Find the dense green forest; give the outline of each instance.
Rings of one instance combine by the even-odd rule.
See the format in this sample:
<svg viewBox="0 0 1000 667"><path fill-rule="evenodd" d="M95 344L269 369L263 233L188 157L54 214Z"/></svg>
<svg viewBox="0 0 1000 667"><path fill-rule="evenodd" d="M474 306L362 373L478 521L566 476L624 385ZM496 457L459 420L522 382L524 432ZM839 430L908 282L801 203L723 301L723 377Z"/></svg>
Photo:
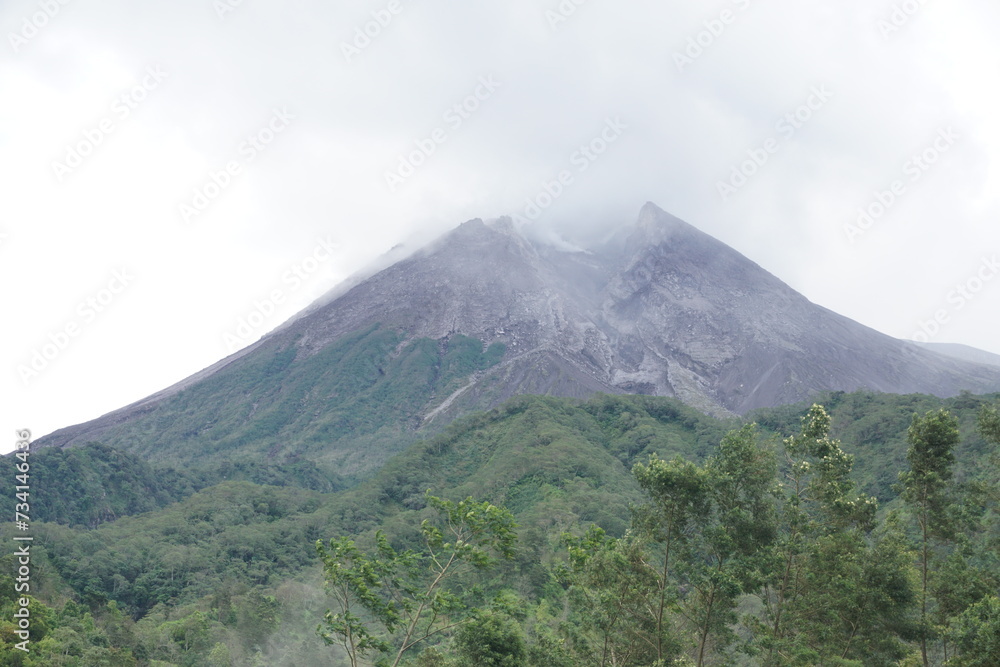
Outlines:
<svg viewBox="0 0 1000 667"><path fill-rule="evenodd" d="M928 397L836 392L817 397L822 408L805 404L761 411L744 420L719 421L669 398L601 395L586 401L525 396L459 420L438 435L409 446L366 479L332 477L310 461L177 467L149 463L101 444L32 454L34 502L30 653L15 649L12 530L2 526L4 565L0 567L0 661L6 665L472 665L1000 665L1000 525L997 521L998 396ZM13 479L15 462L6 458L0 467Z"/></svg>

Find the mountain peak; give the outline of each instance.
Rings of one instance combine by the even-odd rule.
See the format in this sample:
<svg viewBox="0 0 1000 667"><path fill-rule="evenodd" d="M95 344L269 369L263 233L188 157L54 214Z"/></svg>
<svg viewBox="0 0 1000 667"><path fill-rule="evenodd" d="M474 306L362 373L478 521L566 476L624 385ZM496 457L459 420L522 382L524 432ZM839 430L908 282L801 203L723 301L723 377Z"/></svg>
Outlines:
<svg viewBox="0 0 1000 667"><path fill-rule="evenodd" d="M523 238L510 216L503 216L498 218L484 221L480 218L474 218L463 223L445 234L440 240L446 242L450 240L459 239L465 241L475 240L477 242L497 242L499 238L516 239L523 242Z"/></svg>
<svg viewBox="0 0 1000 667"><path fill-rule="evenodd" d="M474 236L482 233L489 228L481 218L473 218L462 223L445 236Z"/></svg>
<svg viewBox="0 0 1000 667"><path fill-rule="evenodd" d="M670 222L684 222L664 210L651 201L647 201L640 210L639 216L636 224L639 226L660 225Z"/></svg>
<svg viewBox="0 0 1000 667"><path fill-rule="evenodd" d="M510 216L502 216L486 223L488 227L502 233L510 235L515 235L519 234L518 230L513 220Z"/></svg>
<svg viewBox="0 0 1000 667"><path fill-rule="evenodd" d="M285 426L281 419L300 419L305 443L325 443L335 427L321 425L322 416L352 395L345 387L398 383L408 390L406 428L447 421L465 411L494 407L515 394L547 394L582 398L597 392L675 396L706 413L731 414L806 400L819 391L867 389L886 392L954 395L964 389L982 392L1000 390L1000 369L947 358L877 332L812 303L736 250L648 202L635 222L594 252L567 251L541 227L518 228L510 218L469 220L426 247L317 304L249 348L171 390L51 438L60 445L115 436L125 442L157 419L166 421L185 405L170 398L182 390L198 396L198 403L230 400L213 389L217 372L255 377L255 368L271 368L259 391L288 403L249 419L247 433L258 433L255 420L266 419L269 433ZM351 382L316 390L304 378L325 377L330 364L349 364ZM405 350L414 351L402 377L388 376ZM233 413L258 415L253 398ZM345 357L344 348L370 341L372 345ZM447 378L439 387L433 378Z"/></svg>
<svg viewBox="0 0 1000 667"><path fill-rule="evenodd" d="M633 239L631 245L638 243L657 245L674 241L684 238L692 239L697 238L703 241L709 241L720 246L725 245L688 223L660 208L652 202L647 202L642 208L633 229L632 235Z"/></svg>

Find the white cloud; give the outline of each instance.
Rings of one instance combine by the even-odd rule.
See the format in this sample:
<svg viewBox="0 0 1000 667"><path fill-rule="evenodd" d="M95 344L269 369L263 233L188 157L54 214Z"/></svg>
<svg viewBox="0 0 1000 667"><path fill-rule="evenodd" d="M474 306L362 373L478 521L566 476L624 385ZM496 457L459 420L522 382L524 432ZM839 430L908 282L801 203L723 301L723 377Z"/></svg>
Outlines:
<svg viewBox="0 0 1000 667"><path fill-rule="evenodd" d="M404 239L438 233L468 218L517 213L611 117L620 116L629 128L542 216L570 238L603 224L631 221L648 199L735 247L817 302L895 336L907 337L981 261L981 255L999 250L1000 99L992 82L1000 64L1000 10L984 0L926 4L886 39L877 27L897 3L854 0L822 8L789 0L721 2L708 5L590 0L553 29L544 12L560 3L399 0L403 8L350 63L340 49L386 2L341 6L307 0L290 3L242 2L220 19L210 0L158 4L73 0L21 47L0 57L0 86L9 102L0 111L0 207L0 276L8 322L3 380L4 432L27 426L39 435L133 401L212 363L226 352L223 335L325 233L339 241L343 251L316 281L336 282ZM78 304L122 264L135 270L135 283L25 387L15 369L73 317ZM950 124L962 137L861 239L849 244L842 229L877 192L899 177L904 162ZM296 118L191 224L183 225L177 207L239 153L241 144L283 106ZM395 193L386 188L384 173L443 121L443 114L490 74L503 83ZM835 93L728 202L720 201L716 183L775 131L775 124L823 84ZM50 164L100 122L151 65L169 74L60 185ZM997 351L999 283L955 314L938 338ZM674 57L727 8L734 19L679 73ZM39 9L36 2L17 0L0 9L4 37ZM291 295L283 315L291 315L330 285L318 282Z"/></svg>

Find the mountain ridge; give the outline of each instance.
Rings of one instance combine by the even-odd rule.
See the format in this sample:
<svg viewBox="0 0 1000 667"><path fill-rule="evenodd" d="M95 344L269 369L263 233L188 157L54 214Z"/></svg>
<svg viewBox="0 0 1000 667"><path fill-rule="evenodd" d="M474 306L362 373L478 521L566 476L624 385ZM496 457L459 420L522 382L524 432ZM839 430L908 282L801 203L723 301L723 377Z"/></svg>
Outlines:
<svg viewBox="0 0 1000 667"><path fill-rule="evenodd" d="M512 396L525 393L584 398L596 393L672 395L704 412L722 417L803 400L820 391L868 390L953 396L966 389L978 393L1000 389L1000 369L949 358L887 336L815 304L757 264L691 225L647 202L634 222L593 247L570 250L534 239L509 218L469 220L433 242L362 279L340 286L253 344L158 393L89 422L57 431L39 440L40 446L65 446L110 438L112 446L143 448L132 440L155 442L158 457L179 440L191 448L208 436L219 457L230 451L288 457L324 456L334 463L357 459L358 446L385 450L366 464L374 466L425 428L438 429L466 411L493 408ZM379 413L359 422L350 415L327 416L353 400L357 411ZM398 401L384 416L376 404L390 394ZM244 435L225 433L223 421ZM213 417L211 406L228 416ZM170 423L172 436L161 435Z"/></svg>

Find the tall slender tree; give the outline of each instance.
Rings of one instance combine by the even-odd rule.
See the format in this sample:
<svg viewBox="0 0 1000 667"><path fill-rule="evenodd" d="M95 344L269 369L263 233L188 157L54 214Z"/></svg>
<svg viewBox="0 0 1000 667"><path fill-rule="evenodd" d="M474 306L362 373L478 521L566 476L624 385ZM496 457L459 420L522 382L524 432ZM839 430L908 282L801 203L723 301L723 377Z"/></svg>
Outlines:
<svg viewBox="0 0 1000 667"><path fill-rule="evenodd" d="M923 416L914 415L908 434L909 447L907 453L910 469L900 473L901 497L912 507L920 532L919 564L921 585L920 598L920 649L924 667L929 667L928 640L932 634L928 618L929 578L932 556L932 539L948 539L950 531L947 524L948 494L954 460L953 449L959 441L958 420L946 410L930 411Z"/></svg>
<svg viewBox="0 0 1000 667"><path fill-rule="evenodd" d="M737 622L735 610L741 594L756 592L761 586L764 557L774 541L776 530L773 490L776 473L775 455L760 445L755 423L725 435L716 454L709 458L705 466L713 512L711 519L699 532L697 550L684 566L693 591L682 603L696 634L695 664L700 667L706 663L710 644L714 642L719 650L728 646L733 638L731 627Z"/></svg>
<svg viewBox="0 0 1000 667"><path fill-rule="evenodd" d="M648 567L655 578L657 591L653 608L657 660L669 659L669 645L665 642L669 611L677 601L678 586L672 568L678 558L684 558L693 532L704 525L710 510L710 489L707 472L695 464L678 458L666 461L652 455L647 464L635 464L633 473L640 486L649 498L649 502L635 510L635 525L652 543L659 546L659 555L648 562Z"/></svg>
<svg viewBox="0 0 1000 667"><path fill-rule="evenodd" d="M834 649L839 643L838 625L830 620L846 604L844 596L833 599L820 582L833 567L848 573L852 559L859 559L865 548L864 534L874 527L877 504L874 498L858 493L852 480L853 457L841 450L839 441L830 438L831 418L822 406L814 404L803 418L802 433L784 440L785 474L779 493L779 534L773 554L772 573L765 581L762 594L766 621L757 627L757 641L764 650L763 661L765 665L791 664Z"/></svg>

